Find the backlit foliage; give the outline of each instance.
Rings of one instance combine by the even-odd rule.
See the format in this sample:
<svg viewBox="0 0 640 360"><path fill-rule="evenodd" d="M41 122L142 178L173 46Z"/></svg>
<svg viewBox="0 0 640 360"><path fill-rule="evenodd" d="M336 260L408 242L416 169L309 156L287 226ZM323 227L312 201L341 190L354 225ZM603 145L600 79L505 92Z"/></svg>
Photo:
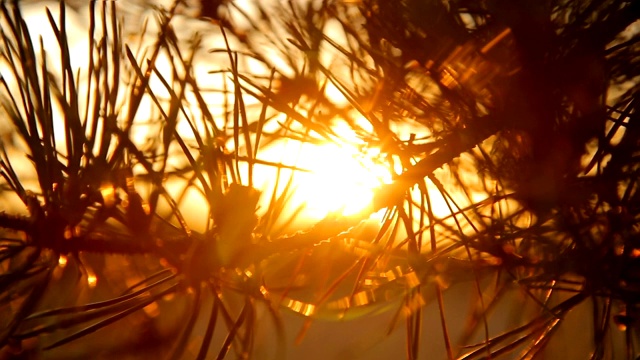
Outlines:
<svg viewBox="0 0 640 360"><path fill-rule="evenodd" d="M225 2L203 0L199 19L193 11L194 1L158 6L134 34L119 15L119 2L96 2L70 9L64 4L41 12L46 30L27 21L20 2L0 2L1 143L0 164L0 355L55 357L281 358L314 335L313 328L329 322L339 327L374 319L378 330L360 329L365 339L340 353L330 349L338 339L320 338L327 356L375 358L371 350L402 332L405 342L385 347L412 360L430 355L449 358L637 358L640 314L640 244L638 240L638 152L639 1L528 0L524 1L408 0ZM340 150L370 172L371 183L346 186L356 174L336 160L319 167L289 157L292 146ZM318 171L328 171L312 188L323 198L342 185L349 189L332 202L366 186L362 205L341 204L310 216L311 201L300 200L303 178ZM76 11L90 20L81 41L72 40L70 27Z"/></svg>

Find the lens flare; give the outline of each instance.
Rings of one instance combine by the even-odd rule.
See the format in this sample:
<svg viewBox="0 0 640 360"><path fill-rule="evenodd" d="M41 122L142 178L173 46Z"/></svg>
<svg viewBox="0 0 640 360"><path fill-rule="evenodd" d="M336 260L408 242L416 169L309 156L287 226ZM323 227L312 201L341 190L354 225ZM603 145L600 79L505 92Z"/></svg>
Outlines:
<svg viewBox="0 0 640 360"><path fill-rule="evenodd" d="M98 279L96 275L92 273L88 273L87 276L87 283L89 286L89 287L93 288L97 286L97 283Z"/></svg>
<svg viewBox="0 0 640 360"><path fill-rule="evenodd" d="M68 261L68 258L64 255L60 255L58 259L58 265L62 268L63 268L67 265Z"/></svg>

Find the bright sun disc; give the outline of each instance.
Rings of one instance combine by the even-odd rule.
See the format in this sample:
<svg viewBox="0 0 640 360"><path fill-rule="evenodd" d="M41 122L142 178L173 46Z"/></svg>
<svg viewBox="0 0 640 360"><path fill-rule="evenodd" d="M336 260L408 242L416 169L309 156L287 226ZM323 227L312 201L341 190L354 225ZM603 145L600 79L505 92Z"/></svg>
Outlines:
<svg viewBox="0 0 640 360"><path fill-rule="evenodd" d="M300 168L307 171L296 171L293 178L294 189L291 201L292 205L305 204L304 217L310 220L318 220L333 212L337 212L347 216L359 213L366 210L371 203L375 189L391 181L391 173L378 158L379 152L375 149L370 149L365 153L360 152L356 147L333 144L325 144L321 145L290 140L264 151L262 156L269 160Z"/></svg>
<svg viewBox="0 0 640 360"><path fill-rule="evenodd" d="M352 215L363 211L371 204L374 190L385 182L389 182L391 177L389 171L381 164L374 162L372 157L357 153L355 149L351 149L331 144L316 146L309 146L301 151L302 155L298 165L312 172L298 174L298 185L295 193L305 199L309 216L320 218L331 212L339 212L345 215Z"/></svg>

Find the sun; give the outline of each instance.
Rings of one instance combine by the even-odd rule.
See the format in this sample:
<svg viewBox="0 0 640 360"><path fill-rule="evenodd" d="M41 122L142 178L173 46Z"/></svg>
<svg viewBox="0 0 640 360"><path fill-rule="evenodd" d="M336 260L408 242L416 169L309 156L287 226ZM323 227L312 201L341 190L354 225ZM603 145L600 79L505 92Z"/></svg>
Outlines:
<svg viewBox="0 0 640 360"><path fill-rule="evenodd" d="M378 151L374 150L364 153L359 152L353 147L333 144L311 146L303 147L298 165L310 172L298 174L299 182L295 194L304 197L307 211L310 217L320 218L331 212L337 212L347 216L352 215L366 211L371 204L375 190L383 184L391 182L391 173L387 167L376 158Z"/></svg>
<svg viewBox="0 0 640 360"><path fill-rule="evenodd" d="M290 206L295 207L303 205L304 209L301 215L305 220L314 221L319 220L331 213L335 213L347 216L364 213L370 210L374 192L385 183L390 183L392 179L392 173L388 165L384 163L379 150L374 148L363 149L362 147L346 144L329 143L321 144L292 140L288 139L278 143L264 150L261 156L265 159L301 169L289 173L292 178L293 189L290 201ZM256 183L263 183L263 187L267 187L268 179L272 181L275 176L255 171Z"/></svg>

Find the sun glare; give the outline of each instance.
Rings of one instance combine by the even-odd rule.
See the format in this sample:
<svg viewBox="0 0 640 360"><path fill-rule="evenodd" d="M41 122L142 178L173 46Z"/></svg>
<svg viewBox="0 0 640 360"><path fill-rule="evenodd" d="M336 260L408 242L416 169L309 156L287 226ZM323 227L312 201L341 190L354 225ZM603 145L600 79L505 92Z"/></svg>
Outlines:
<svg viewBox="0 0 640 360"><path fill-rule="evenodd" d="M299 183L295 194L304 198L309 216L320 218L331 212L339 212L345 215L352 215L363 211L371 204L374 190L384 183L391 181L391 174L382 164L373 162L372 154L359 154L353 149L330 144L319 146L309 146L300 153L307 153L303 155L297 165L311 171L299 174Z"/></svg>
<svg viewBox="0 0 640 360"><path fill-rule="evenodd" d="M263 152L263 158L302 169L293 174L293 183L294 187L291 205L296 206L304 204L303 217L308 220L318 220L333 212L339 213L346 216L366 211L372 200L374 191L383 184L391 182L391 173L385 165L379 160L379 151L372 149L362 153L357 147L329 143L321 145L288 140L271 147ZM256 178L258 183L266 183L273 179L272 175L269 180ZM270 175L256 172L256 177L266 177Z"/></svg>

